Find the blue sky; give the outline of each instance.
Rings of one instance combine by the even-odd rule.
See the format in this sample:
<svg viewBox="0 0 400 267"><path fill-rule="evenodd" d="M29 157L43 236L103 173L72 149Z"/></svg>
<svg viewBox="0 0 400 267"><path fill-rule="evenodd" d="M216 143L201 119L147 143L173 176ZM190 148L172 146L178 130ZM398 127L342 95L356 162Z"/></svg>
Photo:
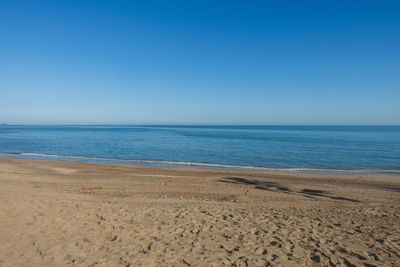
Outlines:
<svg viewBox="0 0 400 267"><path fill-rule="evenodd" d="M400 124L400 3L396 1L133 1L0 1L0 122L12 124L109 124L160 123L296 124Z"/></svg>

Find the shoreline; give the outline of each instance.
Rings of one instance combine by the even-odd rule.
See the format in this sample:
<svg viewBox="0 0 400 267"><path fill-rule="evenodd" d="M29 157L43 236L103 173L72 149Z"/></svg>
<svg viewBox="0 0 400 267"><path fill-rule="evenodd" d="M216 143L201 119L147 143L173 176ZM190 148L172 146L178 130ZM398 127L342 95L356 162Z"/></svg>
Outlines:
<svg viewBox="0 0 400 267"><path fill-rule="evenodd" d="M214 168L207 168L195 166L153 166L138 164L97 163L81 161L74 161L59 159L37 159L0 156L0 162L6 162L31 165L43 166L60 166L60 168L67 166L80 169L82 168L102 170L112 170L116 169L125 172L142 172L157 175L156 173L167 173L173 176L177 175L182 176L188 175L190 176L195 175L196 177L204 175L205 177L224 176L228 175L233 176L239 176L259 178L265 177L272 178L277 180L281 179L290 181L296 184L296 179L305 179L313 182L316 180L324 182L322 183L334 184L338 182L343 182L347 180L349 184L355 183L358 184L363 182L367 184L372 183L389 182L400 186L400 180L398 176L391 173L385 173L363 172L359 173L331 172L327 173L321 172L301 172L284 170L244 169Z"/></svg>
<svg viewBox="0 0 400 267"><path fill-rule="evenodd" d="M189 266L218 266L222 265L253 266L323 266L330 265L381 266L386 265L395 266L400 264L400 216L400 179L391 175L381 174L327 174L204 169L195 168L150 167L133 165L97 164L52 160L34 160L0 157L0 266L57 266L70 264L76 266Z"/></svg>
<svg viewBox="0 0 400 267"><path fill-rule="evenodd" d="M237 170L277 172L311 173L328 174L384 174L400 176L400 169L376 169L372 168L358 169L340 169L320 167L321 168L313 167L267 167L261 166L239 165L221 164L217 163L195 162L174 161L158 160L134 159L121 159L103 158L79 156L53 155L36 153L16 152L0 152L0 157L11 157L23 159L54 160L95 164L107 164L130 165L150 167L194 168L224 170Z"/></svg>

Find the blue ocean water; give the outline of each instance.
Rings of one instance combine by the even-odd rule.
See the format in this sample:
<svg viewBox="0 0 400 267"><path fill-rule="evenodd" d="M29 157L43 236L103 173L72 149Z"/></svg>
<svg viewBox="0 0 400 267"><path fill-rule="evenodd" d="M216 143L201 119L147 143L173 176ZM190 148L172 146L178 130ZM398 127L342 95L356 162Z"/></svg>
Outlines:
<svg viewBox="0 0 400 267"><path fill-rule="evenodd" d="M12 156L28 158L52 158L77 161L152 165L163 166L187 166L254 169L281 169L299 171L316 171L395 172L400 172L400 126L196 126L129 125L131 126L0 126L0 155L5 156Z"/></svg>

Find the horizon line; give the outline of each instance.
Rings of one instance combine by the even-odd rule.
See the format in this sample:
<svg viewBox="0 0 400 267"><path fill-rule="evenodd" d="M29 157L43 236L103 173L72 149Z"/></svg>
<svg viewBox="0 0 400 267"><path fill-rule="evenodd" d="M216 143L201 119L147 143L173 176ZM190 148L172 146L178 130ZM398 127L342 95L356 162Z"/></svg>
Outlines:
<svg viewBox="0 0 400 267"><path fill-rule="evenodd" d="M115 123L64 123L66 124L58 123L36 123L16 124L0 123L0 126L400 126L400 124L279 124L257 123L121 123L123 124Z"/></svg>

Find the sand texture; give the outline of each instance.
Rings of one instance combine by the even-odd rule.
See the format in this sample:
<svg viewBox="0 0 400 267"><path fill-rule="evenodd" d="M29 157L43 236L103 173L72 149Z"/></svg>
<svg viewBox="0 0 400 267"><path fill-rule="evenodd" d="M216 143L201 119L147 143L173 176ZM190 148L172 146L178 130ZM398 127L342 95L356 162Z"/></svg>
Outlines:
<svg viewBox="0 0 400 267"><path fill-rule="evenodd" d="M366 266L400 266L400 177L385 175L338 175L209 170L182 168L160 168L114 165L100 165L55 161L46 161L0 158L0 266Z"/></svg>

